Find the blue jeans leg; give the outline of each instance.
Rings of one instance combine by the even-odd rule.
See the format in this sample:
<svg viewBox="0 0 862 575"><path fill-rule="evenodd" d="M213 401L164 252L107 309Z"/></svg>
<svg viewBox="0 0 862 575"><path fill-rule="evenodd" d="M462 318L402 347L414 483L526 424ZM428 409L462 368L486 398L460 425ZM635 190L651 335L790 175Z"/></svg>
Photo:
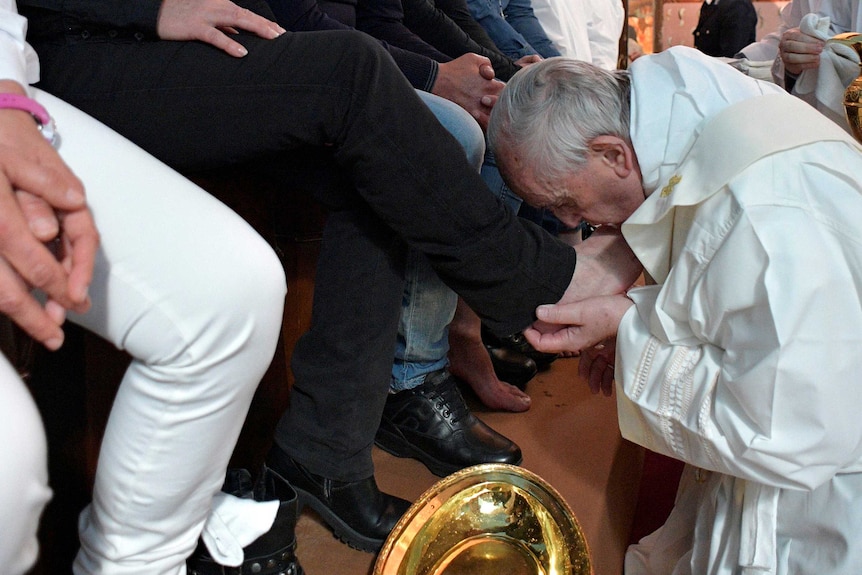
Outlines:
<svg viewBox="0 0 862 575"><path fill-rule="evenodd" d="M553 44L539 21L536 17L533 10L531 0L508 0L508 4L504 3L503 9L506 20L517 32L521 34L531 47L535 50L544 58L548 58L562 55Z"/></svg>
<svg viewBox="0 0 862 575"><path fill-rule="evenodd" d="M392 371L391 391L399 391L421 385L426 374L446 367L448 363L448 325L452 320L457 302L457 295L441 281L425 256L411 249L407 256L405 275L405 288ZM461 144L470 162L478 171L484 157L485 149L484 135L475 120L464 110L452 102L425 92L418 93L442 124Z"/></svg>
<svg viewBox="0 0 862 575"><path fill-rule="evenodd" d="M485 30L499 50L512 59L516 60L528 55L538 54L537 50L531 46L528 40L508 22L501 9L499 0L467 0L467 6L472 16Z"/></svg>
<svg viewBox="0 0 862 575"><path fill-rule="evenodd" d="M501 175L494 156L492 150L486 150L485 159L480 171L482 177L486 184L493 194L517 214L523 202L523 200L513 192L506 184Z"/></svg>

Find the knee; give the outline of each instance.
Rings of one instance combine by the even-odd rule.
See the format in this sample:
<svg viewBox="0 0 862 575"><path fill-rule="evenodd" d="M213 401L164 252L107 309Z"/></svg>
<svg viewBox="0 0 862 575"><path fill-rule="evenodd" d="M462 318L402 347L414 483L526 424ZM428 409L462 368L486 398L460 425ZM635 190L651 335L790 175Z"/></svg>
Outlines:
<svg viewBox="0 0 862 575"><path fill-rule="evenodd" d="M465 110L453 102L426 92L418 92L421 98L444 128L457 140L463 149L471 166L478 172L482 165L486 151L484 134L481 128L474 118Z"/></svg>
<svg viewBox="0 0 862 575"><path fill-rule="evenodd" d="M287 288L284 268L273 250L263 239L258 237L253 239L258 244L257 248L244 250L235 260L224 267L229 276L220 291L222 300L215 308L220 310L225 314L229 324L234 324L238 321L245 323L265 338L276 338L280 327Z"/></svg>

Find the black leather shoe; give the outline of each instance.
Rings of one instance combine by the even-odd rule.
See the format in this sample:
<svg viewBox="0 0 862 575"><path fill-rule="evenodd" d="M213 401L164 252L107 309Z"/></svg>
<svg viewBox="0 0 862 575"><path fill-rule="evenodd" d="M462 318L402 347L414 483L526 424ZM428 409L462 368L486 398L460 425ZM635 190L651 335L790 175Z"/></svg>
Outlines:
<svg viewBox="0 0 862 575"><path fill-rule="evenodd" d="M273 524L269 531L244 548L244 561L240 566L234 567L223 566L217 563L208 552L202 540L193 554L187 561L188 575L303 575L303 570L295 555L296 546L295 529L298 513L296 493L286 481L265 469L256 485L252 486L249 471L242 469L233 469L228 472L223 490L240 498L253 498L257 501L280 500L280 506Z"/></svg>
<svg viewBox="0 0 862 575"><path fill-rule="evenodd" d="M340 482L310 473L278 447L274 445L267 456L266 467L288 481L297 492L300 510L307 505L311 507L332 530L336 537L353 547L362 551L375 552L380 549L389 533L410 505L409 501L379 491L374 476L356 482Z"/></svg>
<svg viewBox="0 0 862 575"><path fill-rule="evenodd" d="M522 333L517 333L504 337L499 337L495 335L483 325L481 333L482 339L486 346L509 349L516 351L533 360L540 371L546 369L552 362L558 358L558 354L552 353L541 352L537 350L530 344Z"/></svg>
<svg viewBox="0 0 862 575"><path fill-rule="evenodd" d="M470 412L457 386L457 380L444 369L426 376L425 382L418 387L388 395L381 423L376 436L376 444L385 450L399 457L412 457L418 459L435 474L442 477L469 466L484 463L497 463L520 464L522 460L521 450L517 445L488 426Z"/></svg>
<svg viewBox="0 0 862 575"><path fill-rule="evenodd" d="M489 354L494 372L498 379L511 384L523 390L528 382L537 374L538 368L534 360L514 350L503 347L497 347L485 344L485 347Z"/></svg>

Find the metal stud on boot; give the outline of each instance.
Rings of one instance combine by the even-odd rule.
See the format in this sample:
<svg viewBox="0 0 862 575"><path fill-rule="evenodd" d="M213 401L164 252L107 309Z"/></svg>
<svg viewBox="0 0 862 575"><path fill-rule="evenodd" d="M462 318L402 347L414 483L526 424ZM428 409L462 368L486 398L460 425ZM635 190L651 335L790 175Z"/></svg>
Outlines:
<svg viewBox="0 0 862 575"><path fill-rule="evenodd" d="M187 561L188 575L303 575L304 573L295 555L296 545L295 529L298 511L296 493L285 480L270 470L264 468L256 484L252 487L250 473L246 470L229 470L223 491L242 498L252 498L257 501L269 501L277 499L281 502L271 529L244 548L244 561L240 566L231 567L218 564L207 551L205 544L201 541L193 554Z"/></svg>

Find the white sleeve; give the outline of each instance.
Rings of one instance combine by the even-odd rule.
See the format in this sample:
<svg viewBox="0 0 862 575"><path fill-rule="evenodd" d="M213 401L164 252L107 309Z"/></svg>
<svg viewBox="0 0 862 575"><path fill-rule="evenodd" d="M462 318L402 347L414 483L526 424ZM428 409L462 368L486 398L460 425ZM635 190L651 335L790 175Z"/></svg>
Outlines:
<svg viewBox="0 0 862 575"><path fill-rule="evenodd" d="M725 238L699 277L680 278L630 293L636 304L621 321L617 342L617 397L622 436L651 449L707 469L786 488L811 489L862 460L862 386L858 380L862 369L862 310L859 287L862 245L858 231L852 239L833 229L834 222L818 222L806 208L768 205L744 213ZM671 315L681 324L677 332L662 328ZM862 210L862 200L848 205L847 210ZM837 176L830 182L841 186Z"/></svg>
<svg viewBox="0 0 862 575"><path fill-rule="evenodd" d="M0 79L13 80L25 86L38 81L39 70L37 57L35 52L26 42L27 20L17 13L17 8L15 0L0 0Z"/></svg>

